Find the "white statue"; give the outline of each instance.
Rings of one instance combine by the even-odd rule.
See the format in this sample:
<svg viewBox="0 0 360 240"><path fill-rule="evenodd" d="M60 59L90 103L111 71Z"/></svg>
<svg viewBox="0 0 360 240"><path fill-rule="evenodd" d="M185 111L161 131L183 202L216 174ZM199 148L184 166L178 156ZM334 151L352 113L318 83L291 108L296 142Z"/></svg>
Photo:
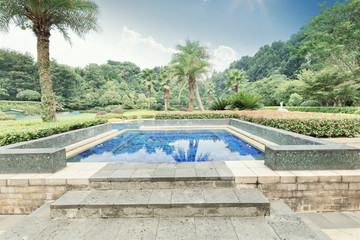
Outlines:
<svg viewBox="0 0 360 240"><path fill-rule="evenodd" d="M282 112L289 112L287 109L283 108L283 102L280 102L280 108L277 109L277 111Z"/></svg>

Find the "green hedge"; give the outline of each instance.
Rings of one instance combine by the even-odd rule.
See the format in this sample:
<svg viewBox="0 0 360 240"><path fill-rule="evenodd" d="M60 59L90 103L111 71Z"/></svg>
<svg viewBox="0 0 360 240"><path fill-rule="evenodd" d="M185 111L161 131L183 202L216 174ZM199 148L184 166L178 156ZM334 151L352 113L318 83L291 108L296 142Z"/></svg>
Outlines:
<svg viewBox="0 0 360 240"><path fill-rule="evenodd" d="M125 120L134 119L154 118L155 116L155 114L150 114L152 113L146 114L127 114L129 115L124 114L108 113L107 114L101 115L96 116L95 118L102 119L121 119Z"/></svg>
<svg viewBox="0 0 360 240"><path fill-rule="evenodd" d="M16 116L14 115L0 115L0 121L9 120L15 120Z"/></svg>
<svg viewBox="0 0 360 240"><path fill-rule="evenodd" d="M330 113L352 114L356 114L360 115L360 107L310 107L290 106L285 106L284 108L288 109L289 111L308 112ZM280 107L265 107L262 109L269 110L276 110Z"/></svg>
<svg viewBox="0 0 360 240"><path fill-rule="evenodd" d="M40 108L40 102L28 101L8 101L0 100L0 108L3 112L4 111L12 109L24 110L25 114L28 115L33 115L40 114L41 109Z"/></svg>
<svg viewBox="0 0 360 240"><path fill-rule="evenodd" d="M94 119L92 120L59 120L54 123L43 123L37 120L21 121L12 122L6 123L0 125L0 146L36 139L52 135L69 131L88 127L97 125L102 124L108 121L104 119Z"/></svg>
<svg viewBox="0 0 360 240"><path fill-rule="evenodd" d="M269 111L274 116L266 116L260 114L256 115L257 111L251 111L229 112L223 111L225 112L215 112L193 113L164 113L156 114L155 119L211 119L234 118L259 124L285 130L310 136L319 137L340 137L344 136L348 137L352 137L360 133L360 118L343 116L342 114L334 117L326 117L320 116L317 118L313 116L308 118L292 118L284 116L278 116L276 111Z"/></svg>

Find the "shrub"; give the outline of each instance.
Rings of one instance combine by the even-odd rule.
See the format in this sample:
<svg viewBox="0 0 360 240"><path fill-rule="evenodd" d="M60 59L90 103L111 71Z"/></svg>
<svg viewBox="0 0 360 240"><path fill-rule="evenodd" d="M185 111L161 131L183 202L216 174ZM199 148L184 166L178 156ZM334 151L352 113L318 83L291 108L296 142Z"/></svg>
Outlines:
<svg viewBox="0 0 360 240"><path fill-rule="evenodd" d="M124 114L124 110L121 108L116 108L112 110L111 109L111 113L120 114Z"/></svg>
<svg viewBox="0 0 360 240"><path fill-rule="evenodd" d="M106 105L115 104L120 104L121 102L121 97L119 93L114 91L107 91L100 97L99 101L102 106Z"/></svg>
<svg viewBox="0 0 360 240"><path fill-rule="evenodd" d="M34 101L39 100L41 99L41 95L37 91L29 90L23 90L25 91L20 91L16 96L17 99L21 100L30 101Z"/></svg>
<svg viewBox="0 0 360 240"><path fill-rule="evenodd" d="M231 104L231 103L228 99L222 98L218 98L211 104L210 109L213 110L225 110L227 106Z"/></svg>
<svg viewBox="0 0 360 240"><path fill-rule="evenodd" d="M5 115L5 113L0 111L0 115Z"/></svg>
<svg viewBox="0 0 360 240"><path fill-rule="evenodd" d="M31 115L40 114L40 102L22 101L0 101L0 109L5 110L15 109L22 110L24 111L26 115Z"/></svg>
<svg viewBox="0 0 360 240"><path fill-rule="evenodd" d="M249 110L254 110L260 108L261 106L260 104L261 100L259 96L253 93L249 93L246 91L242 91L237 94L234 95L231 100L231 106L234 110L236 108L240 110L248 109Z"/></svg>
<svg viewBox="0 0 360 240"><path fill-rule="evenodd" d="M108 113L106 114L96 115L95 118L106 119L121 119L125 117L121 114L113 113Z"/></svg>
<svg viewBox="0 0 360 240"><path fill-rule="evenodd" d="M317 106L321 106L321 105L318 101L314 100L306 100L308 101L304 101L303 104L302 102L300 106L305 107Z"/></svg>
<svg viewBox="0 0 360 240"><path fill-rule="evenodd" d="M90 120L59 120L56 122L46 123L42 123L41 120L18 121L0 124L0 146L6 145L29 140L36 139L49 136L55 134L61 133L69 131L88 127L97 125L102 124L108 121L104 119L92 119Z"/></svg>
<svg viewBox="0 0 360 240"><path fill-rule="evenodd" d="M96 115L96 116L103 115L107 114L107 112L105 111L99 111Z"/></svg>
<svg viewBox="0 0 360 240"><path fill-rule="evenodd" d="M288 105L291 106L298 106L302 103L303 99L302 96L298 95L300 94L294 93L290 95L290 100L289 98Z"/></svg>
<svg viewBox="0 0 360 240"><path fill-rule="evenodd" d="M181 106L180 111L189 111L188 108L182 107Z"/></svg>
<svg viewBox="0 0 360 240"><path fill-rule="evenodd" d="M11 120L15 120L16 116L14 115L0 115L0 121Z"/></svg>

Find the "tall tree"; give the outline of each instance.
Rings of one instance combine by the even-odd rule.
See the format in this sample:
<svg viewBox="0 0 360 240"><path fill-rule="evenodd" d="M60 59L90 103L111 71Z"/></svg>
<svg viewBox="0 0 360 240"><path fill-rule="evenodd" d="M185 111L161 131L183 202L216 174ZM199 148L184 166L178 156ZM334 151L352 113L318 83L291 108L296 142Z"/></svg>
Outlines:
<svg viewBox="0 0 360 240"><path fill-rule="evenodd" d="M37 39L37 60L41 89L41 94L42 120L46 122L51 121L56 121L56 106L55 97L52 88L52 84L50 70L49 45L50 41L51 30L55 28L61 32L66 40L70 41L68 33L68 28L80 36L82 36L90 31L98 29L97 21L98 7L93 1L87 0L0 0L0 30L7 31L11 22L24 29L29 28L33 31Z"/></svg>
<svg viewBox="0 0 360 240"><path fill-rule="evenodd" d="M238 92L239 86L244 86L248 81L246 73L242 70L232 69L230 73L226 76L228 77L227 83L227 87L231 89L234 89L236 95Z"/></svg>
<svg viewBox="0 0 360 240"><path fill-rule="evenodd" d="M160 84L164 89L164 110L167 111L169 106L169 97L172 73L170 68L166 66L161 72L159 77L160 83Z"/></svg>
<svg viewBox="0 0 360 240"><path fill-rule="evenodd" d="M141 74L141 78L143 79L143 83L147 86L148 96L148 104L147 106L149 110L151 106L151 86L155 84L156 80L154 78L154 71L149 69L144 69Z"/></svg>
<svg viewBox="0 0 360 240"><path fill-rule="evenodd" d="M189 111L193 111L194 107L193 103L194 93L195 91L200 110L204 111L200 96L196 79L207 73L208 73L210 65L208 61L210 57L208 51L206 47L200 45L199 41L191 41L187 39L185 41L185 45L177 45L178 52L174 54L171 62L174 70L174 75L177 76L179 81L181 82L185 79L187 79L188 86L189 92Z"/></svg>

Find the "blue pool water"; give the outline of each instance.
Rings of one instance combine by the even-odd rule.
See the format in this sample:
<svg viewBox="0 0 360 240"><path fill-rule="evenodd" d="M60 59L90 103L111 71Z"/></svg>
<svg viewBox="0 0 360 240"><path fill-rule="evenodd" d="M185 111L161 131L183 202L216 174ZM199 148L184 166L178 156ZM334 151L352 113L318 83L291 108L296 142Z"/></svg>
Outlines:
<svg viewBox="0 0 360 240"><path fill-rule="evenodd" d="M238 160L264 160L264 154L259 150L228 132L224 130L178 130L156 131L150 131L130 130L83 152L69 159L68 162L190 162L213 161Z"/></svg>

